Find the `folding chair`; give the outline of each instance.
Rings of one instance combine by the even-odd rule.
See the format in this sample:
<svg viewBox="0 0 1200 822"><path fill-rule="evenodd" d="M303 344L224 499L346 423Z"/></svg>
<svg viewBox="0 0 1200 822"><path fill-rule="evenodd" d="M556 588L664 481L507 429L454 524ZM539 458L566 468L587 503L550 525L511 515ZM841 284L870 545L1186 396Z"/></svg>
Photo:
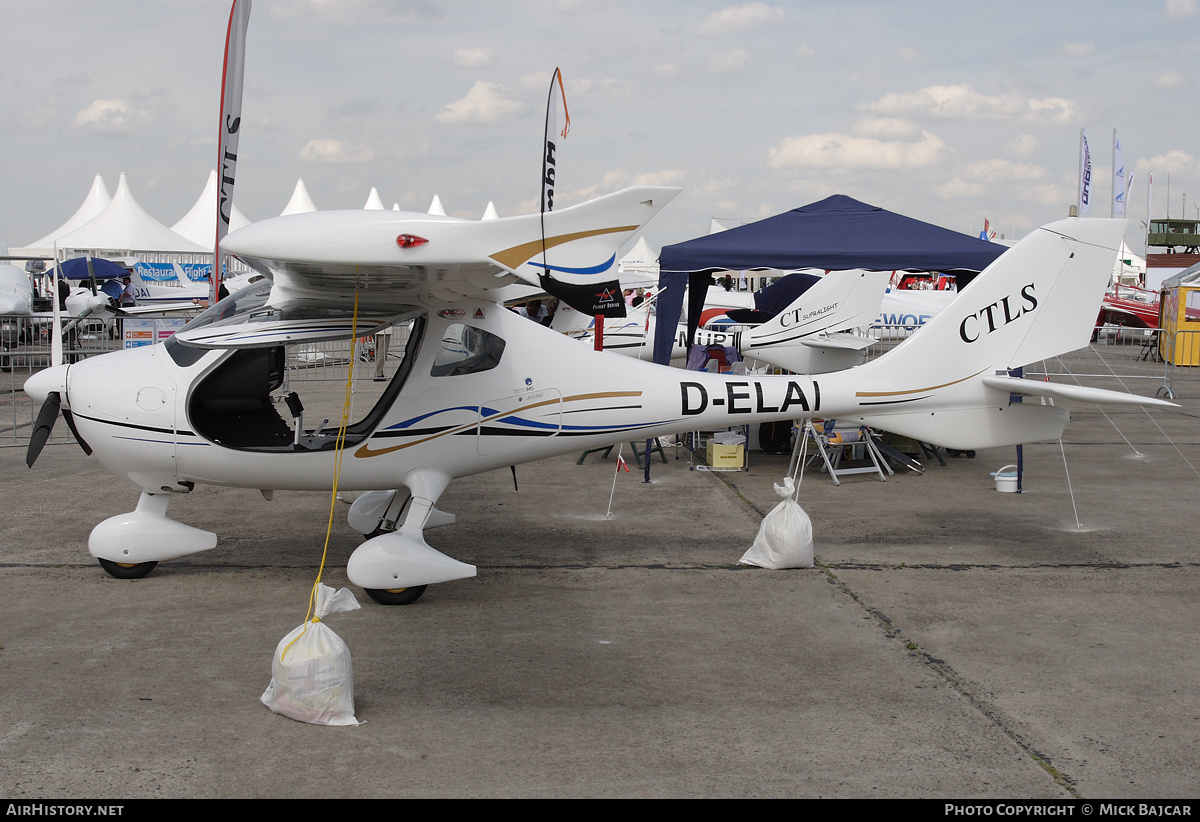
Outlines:
<svg viewBox="0 0 1200 822"><path fill-rule="evenodd" d="M835 484L840 486L839 475L877 473L881 481L886 481L886 476L895 475L884 459L869 429L865 426L850 426L838 429L835 420L828 420L819 428L810 420L805 425L804 436L811 438L816 445L814 454L808 458L807 465L819 456L823 463L822 471L828 473ZM861 448L872 462L871 466L840 468L843 452L848 447Z"/></svg>

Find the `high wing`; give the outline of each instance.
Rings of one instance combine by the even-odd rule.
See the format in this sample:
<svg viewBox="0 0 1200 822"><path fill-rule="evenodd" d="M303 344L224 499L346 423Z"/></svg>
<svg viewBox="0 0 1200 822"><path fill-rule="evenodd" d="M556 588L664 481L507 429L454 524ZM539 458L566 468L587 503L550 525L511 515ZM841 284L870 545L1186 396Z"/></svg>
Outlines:
<svg viewBox="0 0 1200 822"><path fill-rule="evenodd" d="M274 281L269 305L284 309L301 304L350 309L356 297L374 311L401 313L416 306L433 307L473 299L495 299L496 290L520 282L536 285L547 268L557 280L578 284L596 283L613 277L617 251L680 191L676 187L633 187L558 211L478 222L422 213L354 210L296 214L255 223L229 234L223 247Z"/></svg>

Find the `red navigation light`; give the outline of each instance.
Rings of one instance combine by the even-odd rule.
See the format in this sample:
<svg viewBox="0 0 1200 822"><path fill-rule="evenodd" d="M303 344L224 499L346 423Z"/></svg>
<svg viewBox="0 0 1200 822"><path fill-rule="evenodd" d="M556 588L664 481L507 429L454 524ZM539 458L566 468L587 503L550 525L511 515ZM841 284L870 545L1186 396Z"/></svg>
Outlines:
<svg viewBox="0 0 1200 822"><path fill-rule="evenodd" d="M413 248L427 243L428 239L412 234L402 234L397 236L396 241L399 248Z"/></svg>

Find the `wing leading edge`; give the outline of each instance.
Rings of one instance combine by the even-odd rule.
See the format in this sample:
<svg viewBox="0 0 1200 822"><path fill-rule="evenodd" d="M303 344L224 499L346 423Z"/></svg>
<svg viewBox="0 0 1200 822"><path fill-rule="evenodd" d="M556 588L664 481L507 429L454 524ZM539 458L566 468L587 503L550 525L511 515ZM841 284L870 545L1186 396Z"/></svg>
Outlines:
<svg viewBox="0 0 1200 822"><path fill-rule="evenodd" d="M270 304L277 306L300 303L346 306L353 303L356 290L362 303L376 310L404 310L417 306L433 306L489 296L489 292L520 281L538 285L538 276L549 266L555 278L580 285L612 278L618 250L681 190L667 187L634 187L554 212L482 221L472 221L428 214L388 211L332 211L290 215L252 224L229 235L223 247L274 281Z"/></svg>

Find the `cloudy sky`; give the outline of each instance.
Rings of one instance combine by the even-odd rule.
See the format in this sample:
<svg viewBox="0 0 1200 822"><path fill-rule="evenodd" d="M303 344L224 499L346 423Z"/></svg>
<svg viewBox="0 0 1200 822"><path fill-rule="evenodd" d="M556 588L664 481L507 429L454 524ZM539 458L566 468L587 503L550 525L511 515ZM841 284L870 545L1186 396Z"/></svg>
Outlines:
<svg viewBox="0 0 1200 822"><path fill-rule="evenodd" d="M1118 129L1127 168L1135 173L1127 238L1140 253L1149 171L1154 171L1153 216L1170 215L1197 217L1200 204L1200 113L1194 104L1200 72L1200 17L1195 0L1061 2L717 2L654 0L255 0L249 26L243 126L235 203L252 221L278 215L301 177L319 209L360 208L375 185L386 205L423 211L437 193L450 214L477 219L491 199L503 217L536 210L544 107L551 71L561 66L573 125L559 164L559 204L570 204L636 183L679 185L684 191L646 230L652 247L705 234L711 217L759 218L839 193L963 232L978 234L985 218L1010 238L1065 215L1076 197L1079 130L1087 128L1095 165L1094 215L1107 216L1113 129ZM19 247L55 229L76 210L98 172L113 192L124 171L141 206L168 226L187 213L215 164L220 71L230 0L42 0L36 3L1 0L6 46L0 54L0 170L0 240Z"/></svg>

